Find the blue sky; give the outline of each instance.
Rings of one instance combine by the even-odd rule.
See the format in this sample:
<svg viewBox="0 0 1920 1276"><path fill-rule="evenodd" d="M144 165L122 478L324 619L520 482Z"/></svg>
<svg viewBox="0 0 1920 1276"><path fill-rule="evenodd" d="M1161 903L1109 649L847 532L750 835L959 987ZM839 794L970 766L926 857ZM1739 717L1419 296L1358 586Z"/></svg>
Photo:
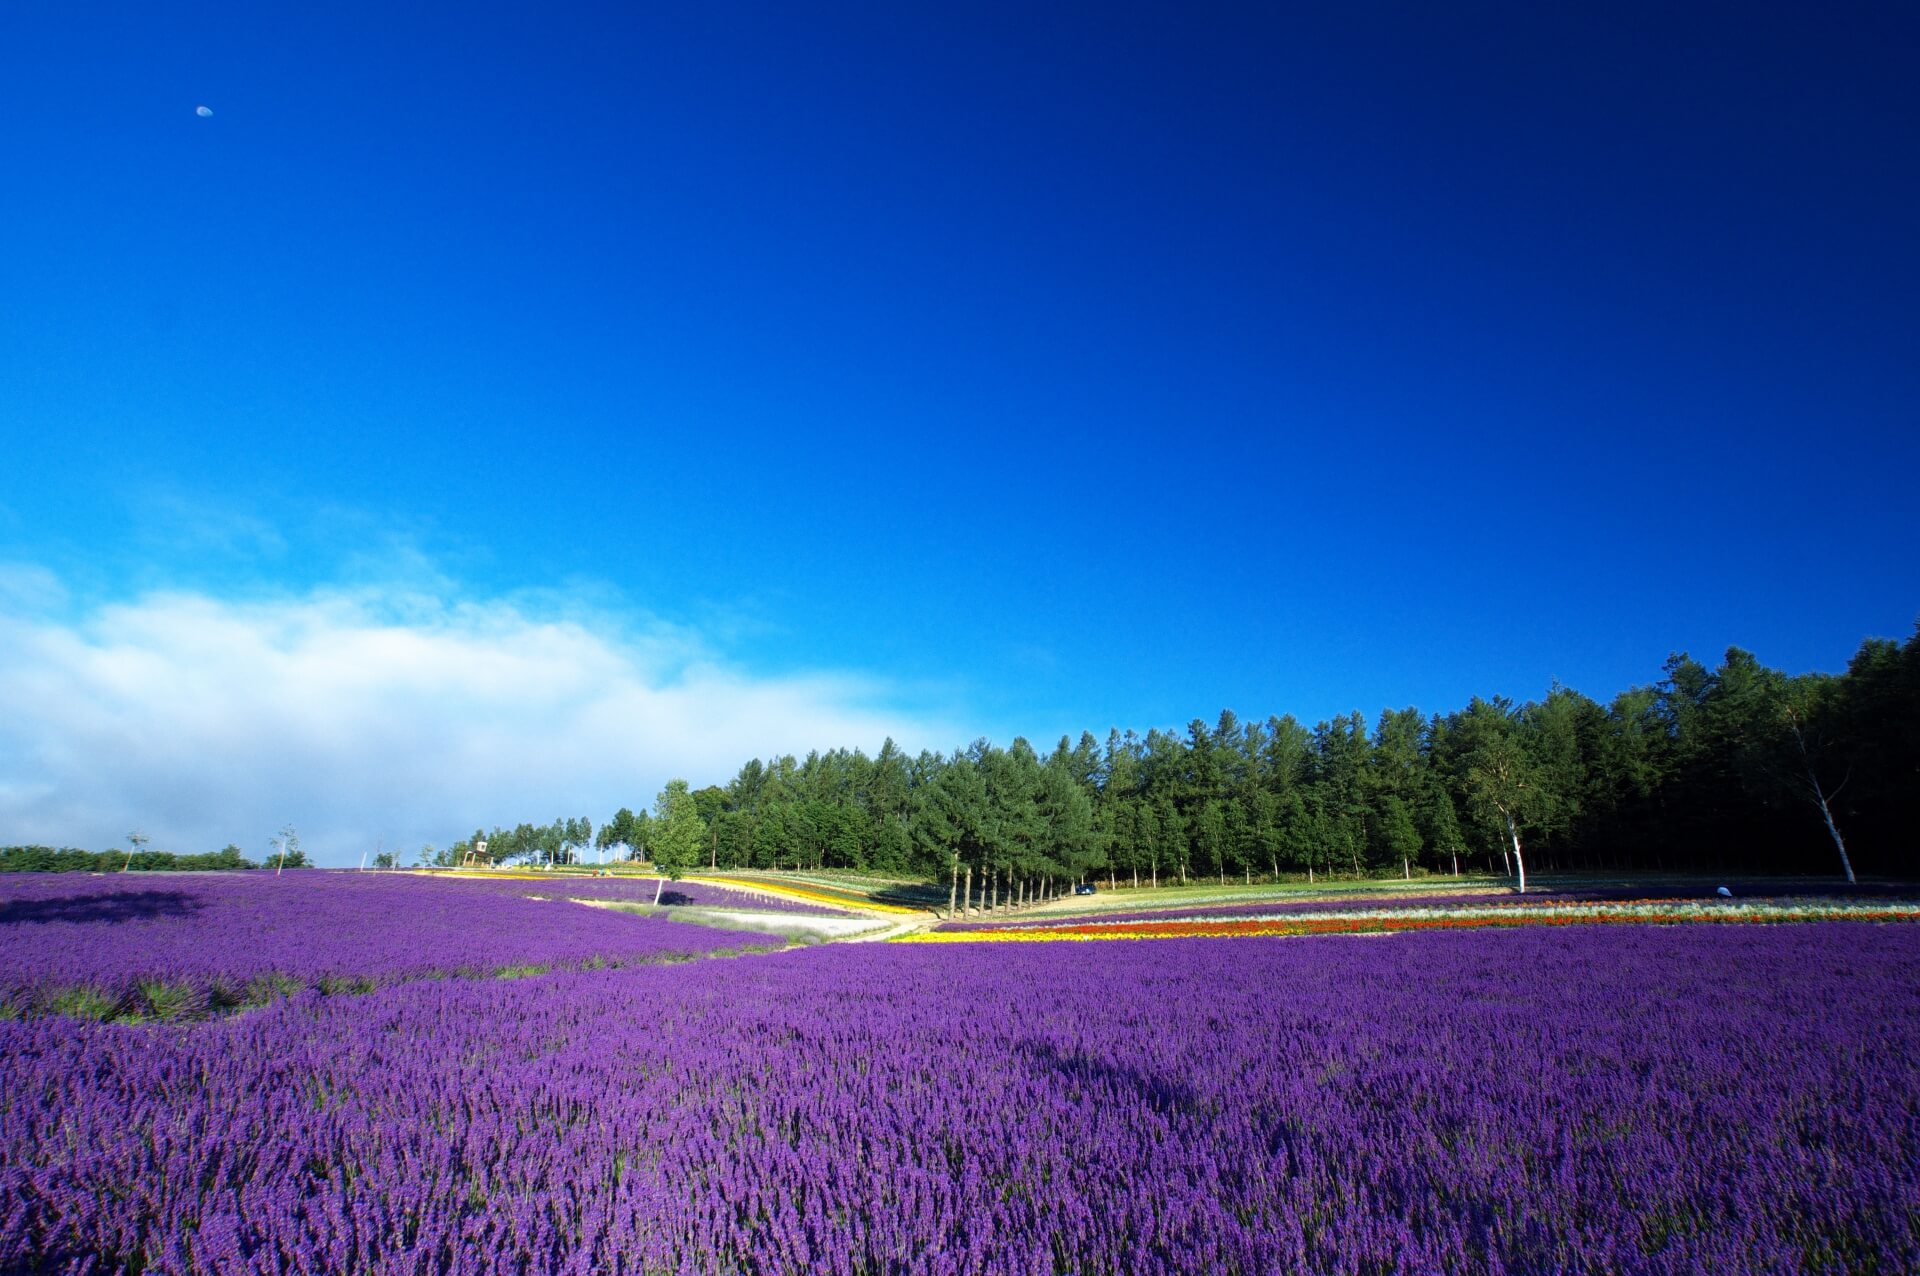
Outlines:
<svg viewBox="0 0 1920 1276"><path fill-rule="evenodd" d="M646 798L670 772L723 781L735 760L772 747L926 745L1266 713L1457 707L1473 694L1539 695L1554 678L1605 700L1683 648L1709 660L1735 642L1789 669L1838 668L1866 634L1905 637L1920 610L1912 475L1920 470L1920 152L1920 18L1892 9L1608 8L1588 15L1406 5L1256 15L1241 7L699 7L545 12L526 7L31 6L0 17L0 443L0 637L33 656L16 661L0 837L104 843L134 818L194 839L257 841L297 813L346 848L386 822L399 839ZM538 685L543 641L626 689L627 721L593 709L585 688L499 707L499 684ZM472 740L459 775L523 774L533 753L562 759L509 791L428 769L354 807L338 798L444 739ZM339 722L312 703L330 650L398 663L351 678L365 702ZM126 764L109 785L84 765L199 712L190 749ZM88 707L89 732L19 711L55 685ZM222 788L270 740L303 762ZM208 675L198 711L152 697ZM392 704L408 704L412 735L383 727Z"/></svg>

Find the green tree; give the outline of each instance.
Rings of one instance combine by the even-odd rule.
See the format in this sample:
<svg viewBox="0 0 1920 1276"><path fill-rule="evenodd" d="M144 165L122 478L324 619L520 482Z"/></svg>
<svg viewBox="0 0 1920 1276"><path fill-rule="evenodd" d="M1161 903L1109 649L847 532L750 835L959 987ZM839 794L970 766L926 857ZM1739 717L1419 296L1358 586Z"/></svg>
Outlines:
<svg viewBox="0 0 1920 1276"><path fill-rule="evenodd" d="M651 850L654 866L661 875L657 884L654 904L658 904L665 880L679 880L700 858L706 832L686 780L673 778L656 798L655 822L658 827Z"/></svg>
<svg viewBox="0 0 1920 1276"><path fill-rule="evenodd" d="M1363 872L1359 854L1366 842L1364 835L1368 816L1367 787L1371 748L1364 719L1357 711L1317 725L1313 734L1309 769L1311 801L1322 816L1323 846L1332 859L1346 859L1357 878Z"/></svg>
<svg viewBox="0 0 1920 1276"><path fill-rule="evenodd" d="M1526 872L1520 833L1548 806L1537 766L1528 755L1510 726L1502 720L1503 729L1489 727L1471 755L1466 778L1471 801L1485 818L1497 820L1503 828L1513 855L1519 893L1526 893Z"/></svg>
<svg viewBox="0 0 1920 1276"><path fill-rule="evenodd" d="M751 865L761 868L778 868L781 854L789 844L788 822L791 804L781 801L771 801L762 807L751 836Z"/></svg>
<svg viewBox="0 0 1920 1276"><path fill-rule="evenodd" d="M720 825L722 816L727 811L728 795L726 789L711 785L693 793L698 815L707 831L706 855L710 868L718 868Z"/></svg>
<svg viewBox="0 0 1920 1276"><path fill-rule="evenodd" d="M1101 838L1095 826L1093 802L1085 783L1085 759L1063 751L1056 753L1042 770L1037 797L1037 813L1040 826L1039 848L1042 858L1071 881L1081 881L1103 862ZM1083 737L1083 742L1091 746L1091 737Z"/></svg>
<svg viewBox="0 0 1920 1276"><path fill-rule="evenodd" d="M1840 714L1841 680L1816 674L1789 679L1772 670L1761 670L1742 684L1737 710L1743 722L1736 751L1737 763L1753 789L1764 797L1774 796L1809 805L1819 817L1836 850L1843 873L1849 883L1856 881L1854 870L1833 807L1854 778L1845 756L1845 724Z"/></svg>
<svg viewBox="0 0 1920 1276"><path fill-rule="evenodd" d="M1299 789L1288 787L1277 798L1275 823L1276 850L1279 862L1304 868L1312 879L1316 834L1314 820Z"/></svg>
<svg viewBox="0 0 1920 1276"><path fill-rule="evenodd" d="M1064 866L1055 859L1041 805L1044 771L1031 745L1018 736L1005 751L989 746L980 749L979 766L985 786L986 798L978 867L981 877L981 900L988 903L998 888L1000 874L1044 883L1064 871ZM963 864L963 872L970 880L972 865Z"/></svg>
<svg viewBox="0 0 1920 1276"><path fill-rule="evenodd" d="M1436 856L1447 856L1452 875L1459 876L1459 853L1465 843L1452 799L1440 786L1436 785L1430 789L1420 810L1425 844L1433 848Z"/></svg>
<svg viewBox="0 0 1920 1276"><path fill-rule="evenodd" d="M983 845L987 803L986 786L979 767L971 757L961 753L938 770L931 782L914 825L916 840L926 858L951 874L948 914L953 916L960 905L960 873L963 864L970 864Z"/></svg>
<svg viewBox="0 0 1920 1276"><path fill-rule="evenodd" d="M1205 852L1207 861L1215 870L1221 885L1225 883L1227 837L1227 822L1221 801L1209 800L1199 805L1194 824L1194 837Z"/></svg>
<svg viewBox="0 0 1920 1276"><path fill-rule="evenodd" d="M1396 855L1402 860L1403 878L1410 878L1410 861L1422 848L1422 840L1406 803L1396 794L1388 793L1381 798L1376 819L1382 844L1389 854Z"/></svg>
<svg viewBox="0 0 1920 1276"><path fill-rule="evenodd" d="M604 852L620 847L626 847L630 853L637 845L636 817L630 809L623 806L599 830L595 838L596 847Z"/></svg>

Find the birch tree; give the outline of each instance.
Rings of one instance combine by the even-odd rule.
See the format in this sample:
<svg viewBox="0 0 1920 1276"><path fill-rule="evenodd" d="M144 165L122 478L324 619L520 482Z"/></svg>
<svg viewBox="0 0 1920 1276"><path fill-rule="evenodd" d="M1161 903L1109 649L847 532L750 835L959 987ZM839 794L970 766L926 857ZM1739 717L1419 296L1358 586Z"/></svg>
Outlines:
<svg viewBox="0 0 1920 1276"><path fill-rule="evenodd" d="M1496 822L1503 830L1514 860L1518 890L1523 895L1526 890L1526 871L1520 830L1546 806L1538 769L1509 729L1490 733L1471 754L1466 779L1470 800L1483 818Z"/></svg>
<svg viewBox="0 0 1920 1276"><path fill-rule="evenodd" d="M1756 786L1808 804L1819 817L1837 852L1843 874L1850 885L1857 880L1834 810L1835 802L1852 781L1852 767L1845 765L1831 701L1838 684L1834 678L1812 675L1789 679L1773 674L1750 692L1745 740L1737 755Z"/></svg>
<svg viewBox="0 0 1920 1276"><path fill-rule="evenodd" d="M276 876L280 875L290 857L294 860L296 867L303 865L305 861L301 853L299 838L295 828L291 823L281 829L278 835L270 840L270 844L275 850L277 859Z"/></svg>

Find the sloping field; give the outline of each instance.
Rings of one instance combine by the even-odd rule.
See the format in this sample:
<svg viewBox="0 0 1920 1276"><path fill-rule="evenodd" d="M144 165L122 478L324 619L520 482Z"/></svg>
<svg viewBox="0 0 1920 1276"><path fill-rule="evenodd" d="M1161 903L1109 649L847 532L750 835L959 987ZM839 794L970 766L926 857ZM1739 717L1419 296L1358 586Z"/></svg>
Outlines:
<svg viewBox="0 0 1920 1276"><path fill-rule="evenodd" d="M459 880L507 894L536 898L585 900L608 903L652 904L657 894L662 907L767 911L820 916L844 915L844 908L823 901L826 897L802 890L783 890L754 882L738 883L719 877L684 878L674 882L648 876L591 877L583 876L531 876L502 880L495 876L464 878L449 876L443 880Z"/></svg>
<svg viewBox="0 0 1920 1276"><path fill-rule="evenodd" d="M363 991L376 985L434 975L527 974L558 966L641 962L689 956L766 941L758 935L691 927L459 883L404 874L298 871L289 873L8 876L0 881L0 1012L15 1015L49 1010L95 1018L127 1016L191 1017L306 989Z"/></svg>
<svg viewBox="0 0 1920 1276"><path fill-rule="evenodd" d="M1795 926L1563 927L1349 939L1089 945L837 946L745 959L553 974L537 980L419 982L349 998L294 999L236 1018L174 1028L34 1019L0 1024L0 1270L215 1271L845 1273L1907 1272L1920 1269L1914 1167L1920 1160L1920 926L1818 922Z"/></svg>

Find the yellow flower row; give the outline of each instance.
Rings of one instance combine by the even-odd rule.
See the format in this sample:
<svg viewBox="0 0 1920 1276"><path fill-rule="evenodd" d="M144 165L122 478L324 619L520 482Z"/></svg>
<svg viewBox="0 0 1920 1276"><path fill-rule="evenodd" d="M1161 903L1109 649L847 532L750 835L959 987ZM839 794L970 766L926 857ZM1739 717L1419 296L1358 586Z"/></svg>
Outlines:
<svg viewBox="0 0 1920 1276"><path fill-rule="evenodd" d="M782 883L773 883L760 879L746 879L724 876L702 875L690 879L717 885L752 889L794 899L836 907L856 908L865 911L909 915L916 914L922 910L885 904L866 898L858 898L812 890Z"/></svg>

